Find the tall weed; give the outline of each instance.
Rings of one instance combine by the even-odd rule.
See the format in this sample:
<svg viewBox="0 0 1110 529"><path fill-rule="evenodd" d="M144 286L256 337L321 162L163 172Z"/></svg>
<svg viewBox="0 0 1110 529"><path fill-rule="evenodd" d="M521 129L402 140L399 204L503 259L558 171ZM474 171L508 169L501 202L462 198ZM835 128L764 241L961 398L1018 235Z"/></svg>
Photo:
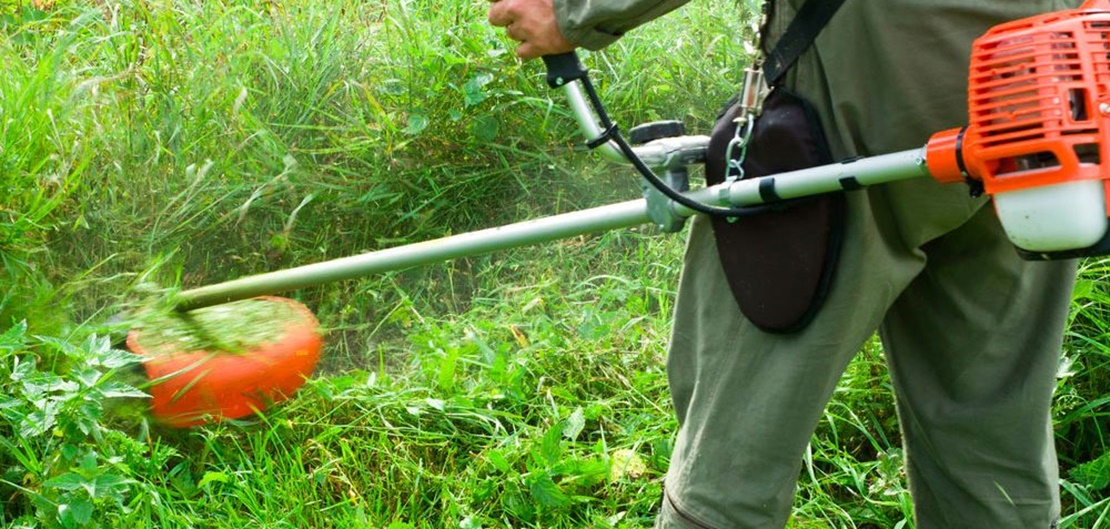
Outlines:
<svg viewBox="0 0 1110 529"><path fill-rule="evenodd" d="M6 326L31 314L36 328L51 329L65 322L45 308L56 302L57 294L49 281L49 269L52 263L46 242L55 231L84 225L83 209L69 198L81 186L99 142L95 135L95 102L87 95L81 74L72 65L70 57L84 48L82 28L86 19L60 20L34 8L26 7L13 13L0 15L0 26L9 36L0 42L0 64L4 64L4 75L0 76L0 187L3 197L0 202L0 283L0 326Z"/></svg>

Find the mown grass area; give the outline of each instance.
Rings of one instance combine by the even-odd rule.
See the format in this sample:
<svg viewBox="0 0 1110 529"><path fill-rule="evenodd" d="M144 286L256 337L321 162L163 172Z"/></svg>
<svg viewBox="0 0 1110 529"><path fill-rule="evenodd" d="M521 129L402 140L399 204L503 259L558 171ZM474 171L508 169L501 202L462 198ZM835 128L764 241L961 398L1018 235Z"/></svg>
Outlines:
<svg viewBox="0 0 1110 529"><path fill-rule="evenodd" d="M184 288L627 198L639 194L636 177L585 154L560 98L544 89L539 65L516 63L502 34L485 24L485 1L293 2L55 2L45 11L21 2L0 2L0 260L0 523L14 527L650 527L675 428L662 361L682 249L681 236L615 232L294 292L315 311L328 331L324 359L317 375L292 400L255 418L186 430L169 429L148 420L133 372L136 358L118 349L116 314ZM736 3L713 0L692 4L588 59L604 99L622 125L675 117L703 132L732 90L750 53L751 15ZM852 364L806 456L792 527L913 527L890 388L877 341ZM1110 460L1105 437L1110 406L1107 260L1085 262L1061 365L1056 414L1066 512L1063 528L1110 527Z"/></svg>

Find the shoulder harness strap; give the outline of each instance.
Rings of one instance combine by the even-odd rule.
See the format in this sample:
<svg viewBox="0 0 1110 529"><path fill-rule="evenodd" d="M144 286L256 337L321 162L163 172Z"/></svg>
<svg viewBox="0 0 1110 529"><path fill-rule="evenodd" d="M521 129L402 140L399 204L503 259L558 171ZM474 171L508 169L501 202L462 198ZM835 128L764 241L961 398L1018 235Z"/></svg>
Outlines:
<svg viewBox="0 0 1110 529"><path fill-rule="evenodd" d="M812 43L833 16L843 4L845 0L806 0L772 51L767 52L763 67L767 84L773 87L780 78ZM771 7L765 7L765 13L769 20ZM774 4L775 0L770 0L764 5L769 6ZM765 36L766 27L761 33Z"/></svg>

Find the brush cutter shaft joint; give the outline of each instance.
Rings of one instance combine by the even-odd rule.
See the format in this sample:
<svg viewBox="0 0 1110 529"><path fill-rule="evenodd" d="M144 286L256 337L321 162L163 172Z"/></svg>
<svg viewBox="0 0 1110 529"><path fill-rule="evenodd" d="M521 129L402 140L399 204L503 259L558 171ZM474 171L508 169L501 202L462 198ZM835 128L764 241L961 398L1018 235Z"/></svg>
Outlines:
<svg viewBox="0 0 1110 529"><path fill-rule="evenodd" d="M675 233L681 231L684 226L687 217L678 213L674 207L677 203L661 193L646 180L641 180L643 193L647 207L647 214L650 221L664 233ZM666 170L661 178L670 188L680 192L686 192L689 188L688 172L685 166Z"/></svg>
<svg viewBox="0 0 1110 529"><path fill-rule="evenodd" d="M680 136L676 137L658 139L635 148L635 152L651 167L659 169L680 169L692 164L705 163L709 136Z"/></svg>

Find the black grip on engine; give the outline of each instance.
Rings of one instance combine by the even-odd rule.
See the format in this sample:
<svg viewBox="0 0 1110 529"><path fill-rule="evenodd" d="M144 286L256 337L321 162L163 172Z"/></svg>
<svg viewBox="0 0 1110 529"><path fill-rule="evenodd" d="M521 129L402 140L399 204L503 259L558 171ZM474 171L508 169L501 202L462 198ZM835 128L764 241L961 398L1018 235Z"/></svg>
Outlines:
<svg viewBox="0 0 1110 529"><path fill-rule="evenodd" d="M565 85L569 83L586 77L588 72L581 64L576 53L572 51L556 55L543 56L542 58L547 68L546 83L552 88L557 88Z"/></svg>

